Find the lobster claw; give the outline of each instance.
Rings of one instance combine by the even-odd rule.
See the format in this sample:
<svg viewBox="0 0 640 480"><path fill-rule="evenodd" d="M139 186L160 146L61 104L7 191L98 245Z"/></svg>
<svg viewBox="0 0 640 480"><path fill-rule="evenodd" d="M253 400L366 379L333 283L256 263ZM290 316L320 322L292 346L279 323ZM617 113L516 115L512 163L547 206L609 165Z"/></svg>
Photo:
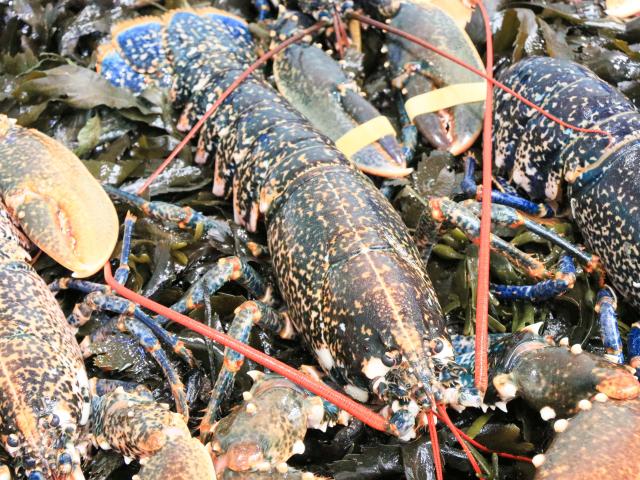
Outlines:
<svg viewBox="0 0 640 480"><path fill-rule="evenodd" d="M74 154L55 140L35 130L20 127L5 116L0 115L0 157L4 159L0 166L0 194L9 212L33 243L59 263L72 271L74 277L87 277L97 272L109 258L116 243L119 229L116 211L107 194Z"/></svg>

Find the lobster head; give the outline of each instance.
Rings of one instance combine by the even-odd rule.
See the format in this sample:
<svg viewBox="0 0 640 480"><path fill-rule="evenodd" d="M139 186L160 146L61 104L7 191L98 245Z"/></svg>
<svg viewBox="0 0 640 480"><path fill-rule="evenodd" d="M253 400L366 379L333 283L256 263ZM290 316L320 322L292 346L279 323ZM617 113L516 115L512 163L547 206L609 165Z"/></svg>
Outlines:
<svg viewBox="0 0 640 480"><path fill-rule="evenodd" d="M98 271L109 258L117 241L118 231L118 220L115 209L100 185L72 152L53 139L35 130L21 127L4 115L0 115L0 156L3 160L0 170L0 193L8 211L33 243L62 265L71 270L76 277L86 277Z"/></svg>

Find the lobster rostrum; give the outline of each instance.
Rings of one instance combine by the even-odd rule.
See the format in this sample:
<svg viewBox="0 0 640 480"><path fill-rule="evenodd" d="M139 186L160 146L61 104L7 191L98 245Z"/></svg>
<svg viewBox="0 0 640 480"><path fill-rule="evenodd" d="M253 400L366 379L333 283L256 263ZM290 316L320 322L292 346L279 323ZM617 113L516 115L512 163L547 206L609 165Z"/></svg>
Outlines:
<svg viewBox="0 0 640 480"><path fill-rule="evenodd" d="M71 152L55 141L39 132L21 127L4 115L0 115L0 154L3 158L0 180L3 204L0 213L1 248L0 256L0 425L2 446L13 459L15 469L31 479L84 478L80 469L81 428L89 418L89 385L80 349L55 298L28 262L31 243L18 229L18 225L44 251L79 276L94 274L109 257L117 239L118 223L114 207L99 185ZM72 189L69 178L74 178Z"/></svg>
<svg viewBox="0 0 640 480"><path fill-rule="evenodd" d="M637 165L640 153L640 140L637 134L640 116L631 102L616 89L603 81L585 67L569 61L538 57L523 60L503 72L501 81L528 98L534 99L549 112L578 126L595 126L607 132L609 137L571 131L551 122L503 92L497 92L495 112L496 165L507 174L511 182L523 190L533 199L545 201L556 206L567 204L589 248L599 256L613 285L636 307L640 306L636 277L640 268L638 246L640 239L640 227L636 213L639 198Z"/></svg>
<svg viewBox="0 0 640 480"><path fill-rule="evenodd" d="M393 408L393 431L406 439L414 434L415 417L434 400L457 404L460 400L458 377L460 370L453 360L453 351L445 330L443 316L418 253L397 213L367 178L357 171L349 160L257 75L252 75L233 92L214 117L207 120L199 140L200 153L217 154L212 191L218 195L232 195L236 221L255 231L259 215L264 216L269 246L280 290L286 303L291 321L323 368L354 397L365 402L371 391ZM171 76L173 97L190 125L202 115L217 97L247 66L252 52L235 39L247 37L246 23L222 11L209 10L175 10L160 18L145 18L115 30L110 49L103 50L101 72L110 79L143 75L147 82ZM465 396L470 404L478 405L480 399Z"/></svg>

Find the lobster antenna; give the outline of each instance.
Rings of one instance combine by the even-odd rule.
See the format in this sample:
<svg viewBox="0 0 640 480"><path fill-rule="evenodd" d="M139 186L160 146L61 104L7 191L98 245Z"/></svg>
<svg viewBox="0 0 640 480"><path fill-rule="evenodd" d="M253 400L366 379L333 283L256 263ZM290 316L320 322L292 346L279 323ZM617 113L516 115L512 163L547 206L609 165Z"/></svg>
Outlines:
<svg viewBox="0 0 640 480"><path fill-rule="evenodd" d="M493 119L493 85L488 80L484 115L483 138L482 189L479 251L478 256L478 272L476 305L475 346L476 353L474 382L477 389L484 394L488 386L488 311L489 289L490 259L492 168L492 157L493 145L492 141ZM476 0L476 4L481 11L485 28L486 42L486 72L489 79L493 81L493 69L494 57L492 33L488 14L481 0Z"/></svg>

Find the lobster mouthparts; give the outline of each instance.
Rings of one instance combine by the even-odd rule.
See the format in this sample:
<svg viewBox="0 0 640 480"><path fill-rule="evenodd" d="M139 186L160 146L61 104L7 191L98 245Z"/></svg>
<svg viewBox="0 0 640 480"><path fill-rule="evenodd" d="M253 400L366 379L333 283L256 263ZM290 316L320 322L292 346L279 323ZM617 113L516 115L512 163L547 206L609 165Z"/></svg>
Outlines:
<svg viewBox="0 0 640 480"><path fill-rule="evenodd" d="M74 277L87 277L97 272L109 258L117 241L118 231L118 219L114 206L100 185L72 152L58 142L35 130L23 128L4 115L0 115L0 157L4 159L0 167L0 194L11 215L24 231L32 242L60 264L72 271Z"/></svg>

